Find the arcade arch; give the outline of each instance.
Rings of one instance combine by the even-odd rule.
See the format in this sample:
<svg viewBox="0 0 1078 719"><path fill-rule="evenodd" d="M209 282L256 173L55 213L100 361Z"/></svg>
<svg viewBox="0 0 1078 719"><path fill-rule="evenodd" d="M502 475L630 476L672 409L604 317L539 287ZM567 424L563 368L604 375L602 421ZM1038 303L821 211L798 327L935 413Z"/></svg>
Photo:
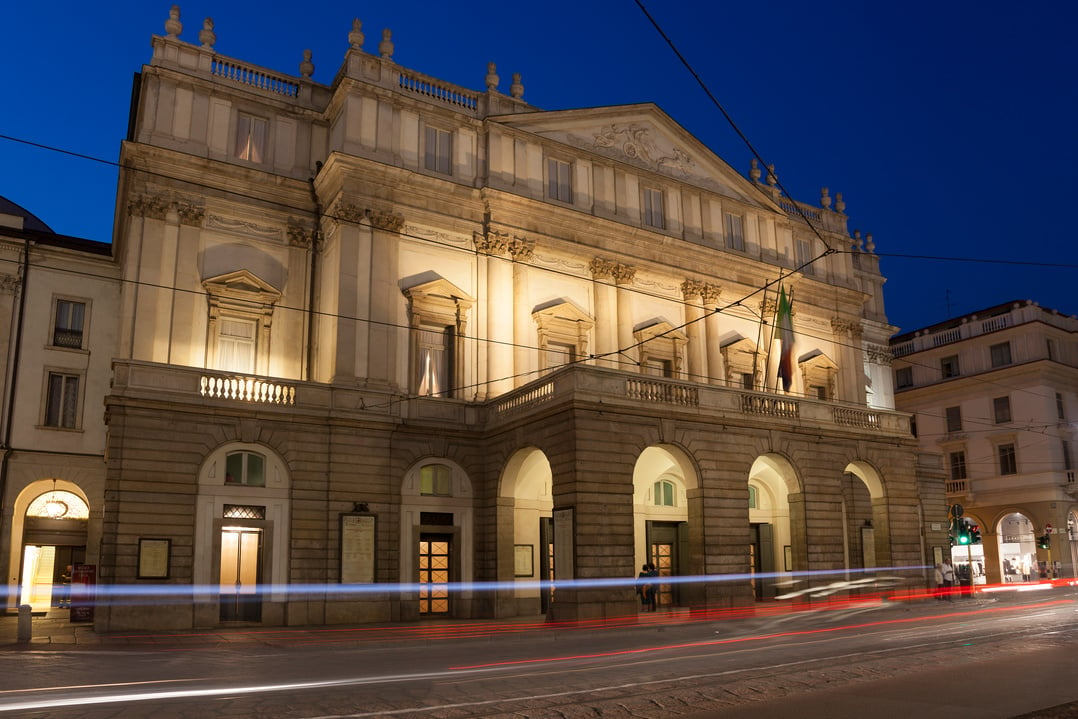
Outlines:
<svg viewBox="0 0 1078 719"><path fill-rule="evenodd" d="M499 497L511 502L513 537L512 555L513 569L515 614L546 613L552 598L554 573L552 475L548 459L542 451L534 447L519 449L512 455L503 470L499 487Z"/></svg>
<svg viewBox="0 0 1078 719"><path fill-rule="evenodd" d="M684 575L691 572L688 562L688 505L699 486L698 476L694 465L686 453L676 446L663 444L646 447L636 461L633 474L635 566L651 563L662 577ZM658 606L671 606L684 602L680 585L659 583Z"/></svg>
<svg viewBox="0 0 1078 719"><path fill-rule="evenodd" d="M9 566L18 568L18 578L9 585L9 606L29 604L34 611L46 611L52 606L67 606L64 584L70 584L72 566L86 562L87 530L89 514L89 501L82 489L72 482L56 478L48 478L32 482L19 493L14 503L12 537L20 539L11 543Z"/></svg>

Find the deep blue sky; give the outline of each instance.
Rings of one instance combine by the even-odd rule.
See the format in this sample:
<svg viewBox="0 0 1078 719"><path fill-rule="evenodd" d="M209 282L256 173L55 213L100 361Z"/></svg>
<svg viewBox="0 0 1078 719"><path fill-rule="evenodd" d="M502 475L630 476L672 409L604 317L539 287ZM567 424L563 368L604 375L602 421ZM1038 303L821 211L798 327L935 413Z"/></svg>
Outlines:
<svg viewBox="0 0 1078 719"><path fill-rule="evenodd" d="M822 186L844 194L851 226L873 234L886 277L885 296L890 321L906 331L1014 299L1030 299L1068 314L1078 313L1078 245L1074 210L1078 203L1078 70L1076 2L831 2L688 2L644 0L645 5L796 199L816 203ZM535 4L498 1L349 3L321 1L240 3L221 1L180 3L185 40L195 42L204 17L214 17L219 54L297 75L303 49L312 49L316 81L330 84L344 56L353 17L362 19L367 51L376 53L382 28L391 28L400 65L476 90L483 89L487 61L495 61L506 93L513 72L522 73L527 102L547 110L653 101L744 175L752 155L632 0L552 0ZM127 0L100 3L10 2L0 11L7 92L0 118L0 134L106 161L98 163L0 138L0 194L28 208L60 233L110 242L117 172L114 166L127 125L132 74L150 59L150 35L162 33L171 3ZM970 262L979 260L1071 265L1058 267ZM966 261L897 258L887 254L958 258Z"/></svg>

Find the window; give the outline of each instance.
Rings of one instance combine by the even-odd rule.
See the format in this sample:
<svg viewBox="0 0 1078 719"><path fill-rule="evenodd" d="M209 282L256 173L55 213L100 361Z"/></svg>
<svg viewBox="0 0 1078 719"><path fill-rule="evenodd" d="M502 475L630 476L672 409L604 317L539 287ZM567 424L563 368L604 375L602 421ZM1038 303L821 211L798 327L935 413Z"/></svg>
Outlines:
<svg viewBox="0 0 1078 719"><path fill-rule="evenodd" d="M751 390L754 389L754 377L752 373L741 373L741 386L742 388Z"/></svg>
<svg viewBox="0 0 1078 719"><path fill-rule="evenodd" d="M423 466L420 470L420 494L430 496L452 496L452 478L451 469L448 465L434 464Z"/></svg>
<svg viewBox="0 0 1078 719"><path fill-rule="evenodd" d="M917 420L916 415L911 415L910 420L910 429L912 437L918 437Z"/></svg>
<svg viewBox="0 0 1078 719"><path fill-rule="evenodd" d="M946 408L945 412L946 422L946 428L947 432L958 432L962 430L961 408L957 406Z"/></svg>
<svg viewBox="0 0 1078 719"><path fill-rule="evenodd" d="M1063 396L1061 393L1055 393L1056 406L1058 419L1062 420L1066 420L1065 414L1065 410Z"/></svg>
<svg viewBox="0 0 1078 719"><path fill-rule="evenodd" d="M807 394L807 396L820 400L829 400L829 395L827 387L819 385L810 385Z"/></svg>
<svg viewBox="0 0 1078 719"><path fill-rule="evenodd" d="M997 447L999 462L999 471L1001 475L1012 475L1017 473L1015 445L1011 444L1002 444Z"/></svg>
<svg viewBox="0 0 1078 719"><path fill-rule="evenodd" d="M237 451L226 454L226 464L225 485L239 485L265 487L265 457L259 453L247 451Z"/></svg>
<svg viewBox="0 0 1078 719"><path fill-rule="evenodd" d="M1063 461L1065 470L1069 471L1073 469L1070 448L1070 442L1067 440L1062 440L1061 444L1062 448Z"/></svg>
<svg viewBox="0 0 1078 719"><path fill-rule="evenodd" d="M450 396L452 390L454 331L452 326L442 327L421 325L418 330L417 347L418 362L417 393L424 396Z"/></svg>
<svg viewBox="0 0 1078 719"><path fill-rule="evenodd" d="M235 155L238 159L259 163L263 162L265 158L266 143L268 124L266 120L243 113L239 113L237 121L237 133Z"/></svg>
<svg viewBox="0 0 1078 719"><path fill-rule="evenodd" d="M743 228L743 218L739 215L726 213L724 219L724 224L726 239L726 247L732 249L742 251L745 249Z"/></svg>
<svg viewBox="0 0 1078 719"><path fill-rule="evenodd" d="M812 251L811 240L807 239L795 239L795 254L796 266L800 272L806 275L815 275L815 264L809 264L815 257Z"/></svg>
<svg viewBox="0 0 1078 719"><path fill-rule="evenodd" d="M758 506L758 491L756 487L752 485L748 485L748 499L749 509L756 509Z"/></svg>
<svg viewBox="0 0 1078 719"><path fill-rule="evenodd" d="M661 480L655 482L653 487L654 503L657 506L675 506L675 485L670 480Z"/></svg>
<svg viewBox="0 0 1078 719"><path fill-rule="evenodd" d="M57 372L49 372L47 383L47 392L44 424L49 427L75 429L78 425L79 387L80 377L76 375Z"/></svg>
<svg viewBox="0 0 1078 719"><path fill-rule="evenodd" d="M662 377L673 378L673 364L670 360L656 359L652 358L647 360L642 363L643 367L643 373L650 376Z"/></svg>
<svg viewBox="0 0 1078 719"><path fill-rule="evenodd" d="M272 286L247 270L238 270L203 281L208 300L207 345L206 366L223 372L266 375L269 370L268 350L275 304L280 300L281 293Z"/></svg>
<svg viewBox="0 0 1078 719"><path fill-rule="evenodd" d="M451 135L448 131L428 126L425 132L425 138L424 165L426 169L444 174L451 174Z"/></svg>
<svg viewBox="0 0 1078 719"><path fill-rule="evenodd" d="M409 376L412 383L411 390L421 396L453 397L455 388L464 385L463 363L459 361L463 351L461 340L466 334L467 316L473 301L465 292L443 278L439 278L402 290L408 299L411 330L410 338L411 344Z"/></svg>
<svg viewBox="0 0 1078 719"><path fill-rule="evenodd" d="M1010 342L993 345L990 347L991 363L991 367L999 367L1008 365L1012 363Z"/></svg>
<svg viewBox="0 0 1078 719"><path fill-rule="evenodd" d="M964 451L949 452L948 456L950 471L950 479L954 480L965 479L967 478L965 455Z"/></svg>
<svg viewBox="0 0 1078 719"><path fill-rule="evenodd" d="M224 317L220 317L218 323L219 333L217 339L217 357L216 368L224 371L251 374L255 371L256 344L256 333L257 323L252 320Z"/></svg>
<svg viewBox="0 0 1078 719"><path fill-rule="evenodd" d="M912 367L903 367L896 370L895 374L896 388L904 388L913 386L912 371Z"/></svg>
<svg viewBox="0 0 1078 719"><path fill-rule="evenodd" d="M549 342L545 349L545 354L544 369L555 369L575 362L576 358L576 347L573 345L555 342Z"/></svg>
<svg viewBox="0 0 1078 719"><path fill-rule="evenodd" d="M958 359L958 355L953 355L951 356L945 357L940 360L941 371L943 379L954 377L960 374Z"/></svg>
<svg viewBox="0 0 1078 719"><path fill-rule="evenodd" d="M83 348L83 339L85 308L85 303L66 300L56 300L56 306L52 342L52 346L79 349Z"/></svg>
<svg viewBox="0 0 1078 719"><path fill-rule="evenodd" d="M995 423L999 424L1011 422L1011 409L1009 397L999 397L993 399L994 419Z"/></svg>
<svg viewBox="0 0 1078 719"><path fill-rule="evenodd" d="M549 198L564 202L572 202L572 197L570 179L570 163L565 161L552 158L548 160L548 189L547 194Z"/></svg>
<svg viewBox="0 0 1078 719"><path fill-rule="evenodd" d="M590 316L570 300L562 299L536 310L532 316L537 326L538 342L540 353L540 369L544 371L554 370L577 361L580 357L586 357L588 338L594 322Z"/></svg>
<svg viewBox="0 0 1078 719"><path fill-rule="evenodd" d="M644 188L643 193L644 225L664 230L665 226L663 207L663 191L651 188Z"/></svg>

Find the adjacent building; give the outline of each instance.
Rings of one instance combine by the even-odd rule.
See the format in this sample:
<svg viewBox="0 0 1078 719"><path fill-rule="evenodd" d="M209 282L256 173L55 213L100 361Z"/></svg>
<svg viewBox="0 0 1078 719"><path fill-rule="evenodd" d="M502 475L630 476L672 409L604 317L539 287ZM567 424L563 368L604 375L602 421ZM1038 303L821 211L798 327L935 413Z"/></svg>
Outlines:
<svg viewBox="0 0 1078 719"><path fill-rule="evenodd" d="M294 77L217 54L211 22L189 43L175 7L137 80L129 135L123 145L110 290L119 311L109 372L96 475L83 483L63 467L41 468L35 480L5 487L5 511L18 515L28 499L53 478L88 502L87 562L96 562L98 628L191 627L238 621L288 625L403 620L429 616L595 618L635 612L633 589L587 582L635 576L641 563L653 561L664 576L700 576L707 581L663 584L662 607L734 606L870 569L924 587L926 565L948 542L941 470L911 436L908 415L894 410L882 278L871 237L850 236L842 197L823 190L817 207L781 195L771 170L740 175L652 103L547 112L527 104L518 74L505 91L493 63L478 93L397 65L390 31L368 52L359 20L342 36L343 62L331 85L315 83L309 52ZM18 516L4 516L17 591ZM83 406L82 427L102 410Z"/></svg>
<svg viewBox="0 0 1078 719"><path fill-rule="evenodd" d="M1051 575L1075 577L1075 528L1078 493L1073 462L1074 420L1078 415L1078 346L1075 342L1078 319L1027 301L1012 301L892 338L897 406L912 414L922 451L942 455L946 476L947 504L958 505L981 532L982 542L953 548L954 565L972 568L975 583L1024 582Z"/></svg>

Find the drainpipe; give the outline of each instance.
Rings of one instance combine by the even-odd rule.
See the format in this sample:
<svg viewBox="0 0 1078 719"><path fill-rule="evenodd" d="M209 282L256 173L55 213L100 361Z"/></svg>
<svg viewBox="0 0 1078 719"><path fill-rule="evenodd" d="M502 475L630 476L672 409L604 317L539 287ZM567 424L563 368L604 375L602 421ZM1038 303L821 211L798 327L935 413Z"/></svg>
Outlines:
<svg viewBox="0 0 1078 719"><path fill-rule="evenodd" d="M19 368L28 279L30 240L27 236L24 241L22 269L19 293L19 304L15 330L14 346L11 355L11 367L3 442L4 451L0 461L0 537L3 537L3 518L10 458L13 452L11 445L13 418L15 403L15 391ZM0 557L0 566L7 565Z"/></svg>

